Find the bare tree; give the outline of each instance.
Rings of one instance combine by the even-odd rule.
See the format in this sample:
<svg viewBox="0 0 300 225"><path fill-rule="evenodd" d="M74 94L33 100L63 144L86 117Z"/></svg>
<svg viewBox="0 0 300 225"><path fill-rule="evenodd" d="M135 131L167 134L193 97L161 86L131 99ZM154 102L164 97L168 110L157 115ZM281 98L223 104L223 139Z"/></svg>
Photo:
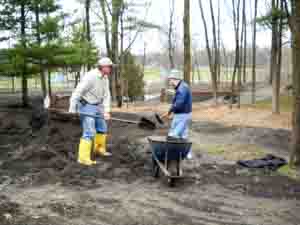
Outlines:
<svg viewBox="0 0 300 225"><path fill-rule="evenodd" d="M216 24L215 19L213 7L212 0L210 0L210 8L212 23L212 33L213 37L214 55L214 69L213 82L215 86L216 91L217 89L217 79L218 67L219 61L218 63L219 58L218 54L219 54L217 38L216 28Z"/></svg>
<svg viewBox="0 0 300 225"><path fill-rule="evenodd" d="M91 0L85 0L85 11L86 21L85 19L86 25L85 24L86 30L86 40L89 42L87 43L91 43L91 36L90 19L90 12ZM91 66L88 62L87 67L89 71L91 68Z"/></svg>
<svg viewBox="0 0 300 225"><path fill-rule="evenodd" d="M113 0L112 3L112 10L111 39L112 61L113 59L114 63L119 64L119 26L121 11L123 3L123 0ZM122 107L122 98L121 83L118 68L115 68L113 81L111 86L115 87L115 92L116 90L115 96L117 101L118 107Z"/></svg>
<svg viewBox="0 0 300 225"><path fill-rule="evenodd" d="M246 3L244 0L243 4L244 2L243 11L243 18L244 34L244 42L243 47L244 45L244 49L243 54L244 52L243 59L243 83L247 83L246 82L247 77L246 79L247 74L246 70L247 64L247 26L246 9Z"/></svg>
<svg viewBox="0 0 300 225"><path fill-rule="evenodd" d="M190 0L184 0L184 17L183 21L184 25L184 79L189 85L191 81L191 42L190 23Z"/></svg>
<svg viewBox="0 0 300 225"><path fill-rule="evenodd" d="M38 0L35 0L34 3L34 8L36 28L36 37L38 46L41 46L41 42L42 42L41 38L40 25L40 4ZM40 65L40 69L39 74L40 72L41 85L42 89L43 97L46 97L47 92L45 75L41 65L43 65L42 64L41 60L39 63Z"/></svg>
<svg viewBox="0 0 300 225"><path fill-rule="evenodd" d="M26 61L26 57L22 66L21 78L22 76L22 103L24 107L27 107L29 104L28 89L27 70ZM26 3L25 1L21 1L20 14L20 21L21 27L20 25L21 33L21 44L23 49L27 49L26 38Z"/></svg>
<svg viewBox="0 0 300 225"><path fill-rule="evenodd" d="M168 37L168 51L170 64L170 68L173 69L175 68L174 57L174 53L175 49L174 44L174 22L175 4L175 0L171 0L169 1L170 7L170 16L169 20Z"/></svg>
<svg viewBox="0 0 300 225"><path fill-rule="evenodd" d="M218 53L216 49L217 45L216 42L216 38L215 25L213 29L214 37L215 55L214 54L215 58L214 60L213 58L210 45L209 42L208 33L207 24L204 13L203 7L202 0L199 0L199 4L201 15L205 33L206 48L208 57L210 71L211 73L212 86L215 102L216 105L217 103L217 64L216 66L217 61L216 58ZM212 3L210 0L210 4L211 14L213 12L212 7ZM214 18L213 14L212 16L212 18Z"/></svg>
<svg viewBox="0 0 300 225"><path fill-rule="evenodd" d="M105 35L105 39L107 54L110 58L112 56L111 52L110 39L110 34L109 23L107 13L107 7L106 0L99 0L101 8L103 19Z"/></svg>
<svg viewBox="0 0 300 225"><path fill-rule="evenodd" d="M217 55L218 59L217 60L218 64L217 68L218 66L217 73L217 79L220 84L221 80L221 31L220 22L221 18L220 11L220 0L218 0L218 23L217 28L218 26L218 32L217 37L218 35L217 49L218 53Z"/></svg>
<svg viewBox="0 0 300 225"><path fill-rule="evenodd" d="M272 25L271 23L272 29L272 41L271 56L270 81L272 82L273 92L272 105L272 109L273 113L278 114L280 111L280 87L281 65L281 48L282 40L281 42L282 36L282 19L279 19L277 12L279 9L279 0L272 0L272 10L271 17Z"/></svg>
<svg viewBox="0 0 300 225"><path fill-rule="evenodd" d="M255 104L256 100L256 36L257 32L256 25L257 16L258 0L254 0L254 11L253 28L253 32L252 49L252 104Z"/></svg>
<svg viewBox="0 0 300 225"><path fill-rule="evenodd" d="M241 104L241 97L242 79L242 69L244 69L245 67L243 60L243 55L247 48L243 47L243 43L245 36L244 36L246 29L246 19L245 6L246 1L244 0L243 0L242 4L242 23L241 34L240 43L239 45L241 46L239 51L239 59L238 76L238 83L237 87L238 95L238 102L237 107L240 108ZM243 64L243 68L242 67Z"/></svg>
<svg viewBox="0 0 300 225"><path fill-rule="evenodd" d="M235 46L236 44L235 53L235 58L234 69L232 77L232 85L231 83L232 94L236 93L235 92L235 84L236 74L240 67L240 26L240 0L237 0L237 7L235 0L232 0L232 4L233 22L235 34L235 42L236 40ZM233 103L233 98L232 96L231 103ZM232 107L232 104L230 104L230 107Z"/></svg>
<svg viewBox="0 0 300 225"><path fill-rule="evenodd" d="M288 23L292 34L292 39L293 61L293 86L294 102L293 119L292 123L293 127L292 132L292 151L290 159L290 164L294 166L300 166L300 63L299 65L300 57L300 1L289 0L291 11L291 15L289 12L289 8L287 0L283 0L285 11L287 15L288 19Z"/></svg>
<svg viewBox="0 0 300 225"><path fill-rule="evenodd" d="M293 25L294 29L292 29L293 37L293 49L294 53L293 54L294 58L293 63L293 73L294 95L295 93L294 100L293 127L293 137L292 148L293 152L291 160L292 164L299 165L300 165L300 64L298 63L300 60L300 2L298 1L292 1L293 19Z"/></svg>

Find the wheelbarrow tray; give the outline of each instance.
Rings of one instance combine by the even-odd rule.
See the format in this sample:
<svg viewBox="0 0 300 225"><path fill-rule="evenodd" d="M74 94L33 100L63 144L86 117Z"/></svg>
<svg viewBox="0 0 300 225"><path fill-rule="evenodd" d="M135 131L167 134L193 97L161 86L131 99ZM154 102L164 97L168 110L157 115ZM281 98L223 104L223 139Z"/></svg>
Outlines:
<svg viewBox="0 0 300 225"><path fill-rule="evenodd" d="M192 144L193 143L183 140L179 139L178 141L176 140L169 140L168 141L166 137L156 136L151 136L153 137L148 137L148 140L151 146L153 156L159 160L161 162L163 162L166 158L169 160L180 160L185 159L190 151Z"/></svg>
<svg viewBox="0 0 300 225"><path fill-rule="evenodd" d="M175 179L182 177L181 161L186 158L191 148L192 143L184 140L169 140L165 137L156 136L148 137L148 139L151 146L153 163L153 168L155 172L154 171L154 176L157 177L159 172L157 165L168 179L169 185L173 187ZM170 162L176 162L177 171L175 176L168 170L168 166Z"/></svg>

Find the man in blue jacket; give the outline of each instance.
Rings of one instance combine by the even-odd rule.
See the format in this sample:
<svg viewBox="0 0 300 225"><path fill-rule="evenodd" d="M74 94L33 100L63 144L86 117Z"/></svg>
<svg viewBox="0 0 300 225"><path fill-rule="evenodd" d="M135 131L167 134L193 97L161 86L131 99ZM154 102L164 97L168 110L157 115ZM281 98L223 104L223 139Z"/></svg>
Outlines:
<svg viewBox="0 0 300 225"><path fill-rule="evenodd" d="M170 84L175 90L175 95L173 99L172 104L168 115L170 118L172 114L174 114L173 118L169 132L168 137L175 138L188 139L189 125L190 127L192 116L192 94L190 88L187 83L183 81L180 75L180 71L172 70L168 77L169 86ZM188 158L191 158L191 152L188 156Z"/></svg>

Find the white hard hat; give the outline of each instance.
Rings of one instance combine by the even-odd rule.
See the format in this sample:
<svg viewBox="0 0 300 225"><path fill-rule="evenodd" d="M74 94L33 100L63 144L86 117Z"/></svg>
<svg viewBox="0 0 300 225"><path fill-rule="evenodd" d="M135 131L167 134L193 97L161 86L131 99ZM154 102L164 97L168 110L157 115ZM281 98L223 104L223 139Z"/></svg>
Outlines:
<svg viewBox="0 0 300 225"><path fill-rule="evenodd" d="M101 58L98 62L98 66L113 66L113 63L111 59L107 57L103 57L105 58Z"/></svg>
<svg viewBox="0 0 300 225"><path fill-rule="evenodd" d="M174 69L173 70L172 69L168 75L168 79L173 79L182 80L182 75L181 71Z"/></svg>

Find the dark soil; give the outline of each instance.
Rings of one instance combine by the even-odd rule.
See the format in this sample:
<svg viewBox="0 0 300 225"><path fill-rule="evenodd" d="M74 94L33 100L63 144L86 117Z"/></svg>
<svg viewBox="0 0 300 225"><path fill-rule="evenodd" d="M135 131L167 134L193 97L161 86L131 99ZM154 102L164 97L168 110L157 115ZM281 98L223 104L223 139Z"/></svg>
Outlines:
<svg viewBox="0 0 300 225"><path fill-rule="evenodd" d="M209 157L195 152L193 160L184 163L185 178L179 181L174 188L169 188L164 178L156 179L151 176L151 153L146 137L153 135L166 135L167 129L163 127L155 131L138 129L135 125L112 122L110 126L109 149L114 155L109 158L97 158L97 165L90 167L81 166L76 162L78 145L81 134L80 126L78 121L59 121L48 118L46 126L32 128L32 110L25 111L7 112L0 113L0 225L40 225L44 224L59 225L116 224L120 225L183 224L193 224L206 225L210 224L231 225L283 224L292 225L300 224L299 212L300 208L300 182L281 176L276 172L256 170L249 170L230 164L218 164L210 163ZM221 142L221 138L236 137L237 133L243 134L239 140L244 140L246 136L252 133L259 136L257 132L235 128L228 128L217 125L206 124L193 124L194 134L209 142ZM126 119L139 120L137 115L119 113L114 116ZM262 138L270 148L274 142L266 137ZM264 135L271 135L267 131ZM258 142L262 139L253 139Z"/></svg>

